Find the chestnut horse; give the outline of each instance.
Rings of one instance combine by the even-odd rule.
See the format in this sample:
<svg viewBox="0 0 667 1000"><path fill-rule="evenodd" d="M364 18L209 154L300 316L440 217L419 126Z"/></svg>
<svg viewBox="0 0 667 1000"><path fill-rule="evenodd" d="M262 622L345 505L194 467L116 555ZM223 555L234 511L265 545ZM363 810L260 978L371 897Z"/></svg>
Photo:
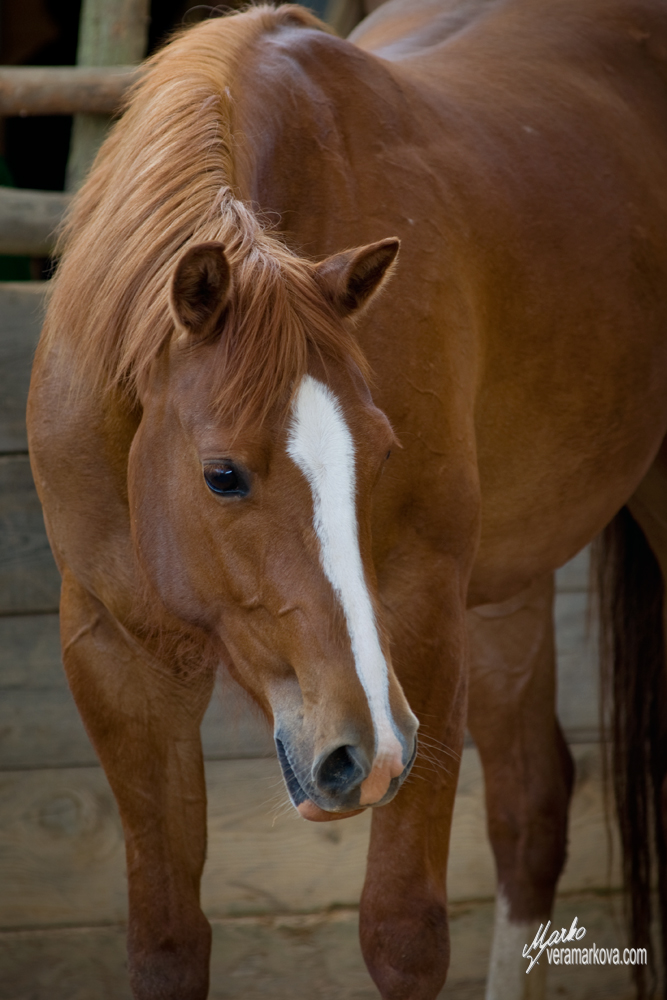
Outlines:
<svg viewBox="0 0 667 1000"><path fill-rule="evenodd" d="M325 821L375 806L360 920L364 958L384 1000L433 1000L444 983L449 957L445 874L457 768L467 720L481 755L499 889L488 998L542 997L545 960L526 977L522 947L549 916L564 857L572 765L554 710L553 572L626 508L620 542L634 530L652 567L649 625L660 633L661 575L667 568L667 243L667 5L661 0L391 0L343 42L300 7L261 7L201 24L179 36L152 60L74 204L31 382L29 421L33 467L50 538L63 578L61 615L64 662L72 691L118 802L125 832L130 905L128 941L132 989L137 1000L202 1000L207 995L210 930L198 903L206 840L206 800L199 728L219 664L224 664L270 718L289 795L303 817ZM653 794L659 821L663 769L639 750L636 797L626 787L628 868L635 895L635 937L647 907L646 838L637 837ZM616 629L617 690L638 677L632 619ZM431 780L406 780L416 751L417 724L438 766ZM632 705L616 726L629 754L635 745ZM635 702L650 703L645 678L634 683ZM620 587L628 560L621 552L614 571ZM653 636L660 680L661 639Z"/></svg>

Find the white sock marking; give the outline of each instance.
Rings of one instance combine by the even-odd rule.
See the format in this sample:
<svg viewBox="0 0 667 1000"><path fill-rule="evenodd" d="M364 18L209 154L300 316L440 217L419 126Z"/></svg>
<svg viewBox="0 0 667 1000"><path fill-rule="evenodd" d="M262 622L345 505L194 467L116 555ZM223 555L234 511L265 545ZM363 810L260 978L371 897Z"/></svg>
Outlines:
<svg viewBox="0 0 667 1000"><path fill-rule="evenodd" d="M314 506L314 527L319 541L322 567L343 608L357 672L368 701L376 736L376 763L402 757L402 748L392 725L388 694L388 669L380 644L374 613L367 587L359 548L355 499L356 487L354 442L336 397L324 384L306 374L299 387L292 408L293 418L288 437L288 454L305 476L311 488Z"/></svg>
<svg viewBox="0 0 667 1000"><path fill-rule="evenodd" d="M533 940L539 923L511 922L509 914L509 904L502 892L498 891L496 899L493 936L486 990L485 1000L544 1000L546 989L546 956L526 974L528 960L523 957L523 948Z"/></svg>

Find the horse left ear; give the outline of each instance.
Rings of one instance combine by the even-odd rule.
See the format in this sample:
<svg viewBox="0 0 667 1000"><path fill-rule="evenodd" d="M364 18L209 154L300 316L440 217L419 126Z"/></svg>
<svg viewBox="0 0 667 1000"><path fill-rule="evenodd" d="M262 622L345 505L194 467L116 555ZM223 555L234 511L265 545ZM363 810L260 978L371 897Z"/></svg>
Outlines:
<svg viewBox="0 0 667 1000"><path fill-rule="evenodd" d="M197 338L204 337L213 331L227 303L231 277L230 269L223 243L211 241L190 247L179 260L172 281L170 303L173 316L178 326Z"/></svg>
<svg viewBox="0 0 667 1000"><path fill-rule="evenodd" d="M336 254L316 265L315 270L316 279L337 312L343 317L348 316L363 307L380 288L386 278L390 274L397 257L400 245L399 238L389 238L366 246Z"/></svg>

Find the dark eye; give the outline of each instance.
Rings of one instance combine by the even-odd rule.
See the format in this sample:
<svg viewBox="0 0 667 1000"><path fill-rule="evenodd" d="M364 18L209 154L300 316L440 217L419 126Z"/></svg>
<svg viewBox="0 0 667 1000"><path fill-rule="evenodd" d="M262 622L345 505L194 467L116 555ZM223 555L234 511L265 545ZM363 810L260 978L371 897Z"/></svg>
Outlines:
<svg viewBox="0 0 667 1000"><path fill-rule="evenodd" d="M221 462L204 466L204 478L209 489L213 492L220 495L228 495L245 496L249 491L248 484L240 471L232 463Z"/></svg>

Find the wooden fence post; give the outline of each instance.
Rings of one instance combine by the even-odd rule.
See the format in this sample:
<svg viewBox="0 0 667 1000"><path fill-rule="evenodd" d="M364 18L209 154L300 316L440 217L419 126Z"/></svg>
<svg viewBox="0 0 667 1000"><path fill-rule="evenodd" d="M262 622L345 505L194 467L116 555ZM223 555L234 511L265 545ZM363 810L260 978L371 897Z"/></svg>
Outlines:
<svg viewBox="0 0 667 1000"><path fill-rule="evenodd" d="M148 33L150 0L83 0L80 19L77 64L81 66L119 66L138 63L145 56ZM97 114L81 114L74 117L67 172L66 186L68 190L76 190L84 179L106 134L110 118Z"/></svg>

